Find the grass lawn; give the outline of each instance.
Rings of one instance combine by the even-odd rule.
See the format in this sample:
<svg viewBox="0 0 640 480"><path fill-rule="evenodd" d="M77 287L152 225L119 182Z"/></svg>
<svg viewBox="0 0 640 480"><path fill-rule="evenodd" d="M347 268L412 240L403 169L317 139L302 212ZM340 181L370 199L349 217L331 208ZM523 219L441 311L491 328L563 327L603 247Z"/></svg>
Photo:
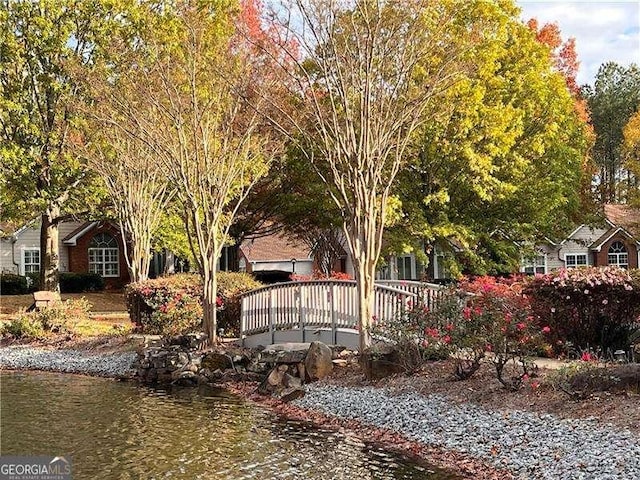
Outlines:
<svg viewBox="0 0 640 480"><path fill-rule="evenodd" d="M108 313L121 313L127 317L123 292L93 292L91 293L85 293L61 294L62 300L85 297L92 306L91 312ZM4 295L0 296L0 314L14 314L22 308L28 308L33 302L33 296L30 294L26 295Z"/></svg>

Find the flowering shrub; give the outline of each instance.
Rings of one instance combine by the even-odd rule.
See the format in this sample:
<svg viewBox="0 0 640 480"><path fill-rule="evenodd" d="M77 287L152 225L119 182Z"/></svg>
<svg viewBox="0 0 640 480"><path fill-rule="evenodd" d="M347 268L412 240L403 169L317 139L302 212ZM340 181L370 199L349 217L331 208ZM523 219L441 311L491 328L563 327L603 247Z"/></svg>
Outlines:
<svg viewBox="0 0 640 480"><path fill-rule="evenodd" d="M590 347L599 348L605 352L609 350L626 349L629 345L632 326L640 314L640 279L633 277L628 271L614 267L593 267L587 268L560 270L554 273L533 278L528 283L525 290L531 300L533 311L540 325L548 325L551 329L550 338L557 354L566 350L568 341L574 348L585 349Z"/></svg>
<svg viewBox="0 0 640 480"><path fill-rule="evenodd" d="M497 279L490 277L481 277L471 281L463 281L458 288L451 288L441 297L433 311L419 304L407 312L399 319L377 324L372 330L373 336L392 341L405 359L406 371L416 371L424 360L437 356L444 357L451 355L454 366L454 376L460 380L470 378L478 369L488 353L495 368L498 380L508 389L517 390L534 375L534 366L526 359L542 345L544 335L551 331L550 326L540 329L532 315L528 299L522 292L522 284L514 279Z"/></svg>
<svg viewBox="0 0 640 480"><path fill-rule="evenodd" d="M203 316L202 303L203 286L200 276L192 274L178 274L128 285L125 294L129 314L137 329L143 333L167 335L176 335L200 330ZM245 292L263 286L248 274L225 272L219 272L217 304L218 314L218 327L232 334L239 329L240 307L240 295Z"/></svg>
<svg viewBox="0 0 640 480"><path fill-rule="evenodd" d="M497 377L503 386L511 390L518 390L535 372L535 366L527 360L544 342L544 336L552 330L548 325L540 329L532 313L529 300L522 290L522 283L514 279L497 279L493 277L480 277L472 281L463 282L461 288L473 294L462 313L463 319L456 330L460 331L460 350L473 350L474 356L470 364L471 368L477 370L477 359L481 356L481 351L490 353Z"/></svg>
<svg viewBox="0 0 640 480"><path fill-rule="evenodd" d="M224 336L239 336L241 308L241 295L247 292L264 286L262 283L254 279L250 274L233 272L218 272L218 299L219 303L218 324L218 328L224 331Z"/></svg>
<svg viewBox="0 0 640 480"><path fill-rule="evenodd" d="M451 319L459 316L461 310L460 299L453 290L442 298L437 310L431 312L426 306L416 305L411 307L399 317L383 321L375 321L370 331L373 337L393 345L402 371L408 374L418 371L426 361L431 360L448 358L451 351L451 338L446 332Z"/></svg>

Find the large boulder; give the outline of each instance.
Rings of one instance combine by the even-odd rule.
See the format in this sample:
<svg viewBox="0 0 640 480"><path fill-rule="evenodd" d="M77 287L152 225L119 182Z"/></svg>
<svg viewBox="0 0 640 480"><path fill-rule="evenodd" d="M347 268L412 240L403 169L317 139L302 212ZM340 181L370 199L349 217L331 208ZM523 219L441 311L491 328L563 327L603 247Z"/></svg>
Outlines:
<svg viewBox="0 0 640 480"><path fill-rule="evenodd" d="M232 364L230 356L225 353L217 352L209 352L205 354L201 361L202 367L207 369L213 372L214 371L219 370L223 371L227 369L232 368Z"/></svg>
<svg viewBox="0 0 640 480"><path fill-rule="evenodd" d="M258 388L258 393L266 394L278 391L285 387L284 380L289 366L281 364L274 368L264 380Z"/></svg>
<svg viewBox="0 0 640 480"><path fill-rule="evenodd" d="M386 344L376 344L362 352L359 358L359 362L365 376L369 380L373 380L382 378L403 372L398 353L393 346Z"/></svg>
<svg viewBox="0 0 640 480"><path fill-rule="evenodd" d="M332 357L333 357L331 348L321 342L313 341L309 347L304 362L307 380L312 381L319 380L330 374L333 368Z"/></svg>
<svg viewBox="0 0 640 480"><path fill-rule="evenodd" d="M305 343L284 343L280 344L275 344L268 346L260 352L260 362L272 364L292 364L304 361L309 345Z"/></svg>

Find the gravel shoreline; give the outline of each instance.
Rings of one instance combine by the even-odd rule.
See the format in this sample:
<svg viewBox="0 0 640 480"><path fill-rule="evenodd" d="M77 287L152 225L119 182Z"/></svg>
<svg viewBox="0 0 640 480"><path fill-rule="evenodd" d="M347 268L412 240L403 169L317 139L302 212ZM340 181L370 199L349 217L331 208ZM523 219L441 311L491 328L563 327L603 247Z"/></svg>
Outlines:
<svg viewBox="0 0 640 480"><path fill-rule="evenodd" d="M552 415L518 411L493 411L471 404L457 404L441 395L421 395L417 393L392 394L384 389L369 387L347 387L325 384L306 385L307 394L302 398L292 402L293 406L306 410L314 410L336 417L395 432L411 441L427 446L459 453L500 469L510 471L516 479L536 480L540 479L587 480L627 480L640 478L640 439L629 431L600 423L596 420L572 419L560 419ZM29 346L9 346L0 348L0 368L54 371L112 377L131 377L134 372L132 365L136 357L136 352L98 353L69 349L47 349Z"/></svg>
<svg viewBox="0 0 640 480"><path fill-rule="evenodd" d="M596 420L561 420L552 415L517 411L492 411L470 404L458 405L439 395L424 396L417 394L392 395L384 390L367 387L358 388L316 384L308 386L306 396L292 403L301 408L318 410L328 414L397 432L409 439L426 445L463 453L499 468L513 472L514 478L531 480L544 479L565 479L629 480L640 477L640 440L629 431L599 424Z"/></svg>
<svg viewBox="0 0 640 480"><path fill-rule="evenodd" d="M10 346L0 348L0 368L51 371L113 377L129 377L133 375L134 371L132 364L136 357L136 352L108 353L92 353L84 351L69 349L61 349L53 350L27 346Z"/></svg>

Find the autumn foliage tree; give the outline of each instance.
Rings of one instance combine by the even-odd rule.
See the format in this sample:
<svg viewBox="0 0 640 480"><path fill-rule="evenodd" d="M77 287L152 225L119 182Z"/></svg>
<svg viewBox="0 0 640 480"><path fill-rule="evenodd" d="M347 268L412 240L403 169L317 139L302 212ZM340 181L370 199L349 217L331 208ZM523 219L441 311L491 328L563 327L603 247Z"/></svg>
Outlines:
<svg viewBox="0 0 640 480"><path fill-rule="evenodd" d="M553 68L554 63L549 48L537 41L528 28L520 23L514 5L479 1L466 3L475 14L469 20L469 30L481 29L485 37L467 51L473 67L466 71L455 86L447 91L441 102L442 108L437 120L424 125L419 131L417 150L401 173L395 191L402 203L402 213L396 225L390 228L387 243L398 252L421 249L420 240L429 245L437 244L441 253L457 248L457 261L451 258L449 269L453 277L461 270L494 274L513 271L519 265L521 250L515 243L544 234L554 236L561 233L579 207L577 187L581 177L581 166L588 148L587 126L574 109L575 101L567 88L565 78Z"/></svg>
<svg viewBox="0 0 640 480"><path fill-rule="evenodd" d="M635 114L631 116L629 120L623 129L623 138L622 153L624 166L633 176L635 180L633 187L629 189L629 203L636 205L640 204L640 194L638 180L640 177L640 105L638 110Z"/></svg>
<svg viewBox="0 0 640 480"><path fill-rule="evenodd" d="M627 192L635 187L637 180L624 168L622 156L623 129L633 114L637 111L640 104L640 69L636 63L627 67L611 62L602 64L597 74L594 85L583 87L582 92L588 103L591 113L591 120L596 134L596 138L593 150L593 157L599 171L599 188L600 198L603 203L626 201L628 196Z"/></svg>
<svg viewBox="0 0 640 480"><path fill-rule="evenodd" d="M258 65L236 27L243 10L234 1L220 0L208 1L186 0L158 10L142 3L140 15L141 22L131 42L126 36L122 44L113 46L124 50L115 56L124 59L103 84L102 108L111 114L102 117L112 119L112 126L135 141L145 145L151 155L158 159L183 209L196 260L204 283L203 299L204 329L211 343L216 343L217 329L216 295L217 287L217 263L239 208L258 178L264 174L277 145L264 127L261 116L255 111L263 84Z"/></svg>
<svg viewBox="0 0 640 480"><path fill-rule="evenodd" d="M96 58L96 48L103 41L113 18L109 1L96 0L80 2L68 0L19 1L3 0L0 4L0 193L2 219L28 219L40 215L40 282L43 289L59 291L59 274L60 260L58 224L71 213L87 210L87 201L96 191L85 163L74 154L71 144L83 129L84 121L81 107L90 101L79 79L94 66Z"/></svg>
<svg viewBox="0 0 640 480"><path fill-rule="evenodd" d="M400 1L396 2L362 1L346 3L317 0L293 0L276 12L284 37L294 40L285 46L283 58L293 60L292 69L286 69L294 81L291 95L297 100L295 114L286 116L290 138L301 145L301 150L314 165L340 213L347 246L354 264L358 296L358 309L361 350L370 345L370 328L373 316L375 271L380 254L391 189L410 152L410 145L417 128L433 119L442 93L454 83L458 72L466 66L459 61L458 45L450 37L460 35L459 12L468 12L457 2Z"/></svg>
<svg viewBox="0 0 640 480"><path fill-rule="evenodd" d="M576 49L575 37L563 41L560 29L557 23L548 23L540 26L536 19L530 19L527 23L528 27L536 34L536 40L550 49L555 70L563 75L568 89L574 100L574 107L579 119L585 123L586 127L585 133L589 146L592 146L595 140L595 135L593 127L590 123L589 107L577 82L577 76L580 65ZM597 170L590 155L586 154L582 161L580 186L579 187L581 210L586 211L595 211L595 199L593 194L592 181ZM576 217L575 221L583 221Z"/></svg>

